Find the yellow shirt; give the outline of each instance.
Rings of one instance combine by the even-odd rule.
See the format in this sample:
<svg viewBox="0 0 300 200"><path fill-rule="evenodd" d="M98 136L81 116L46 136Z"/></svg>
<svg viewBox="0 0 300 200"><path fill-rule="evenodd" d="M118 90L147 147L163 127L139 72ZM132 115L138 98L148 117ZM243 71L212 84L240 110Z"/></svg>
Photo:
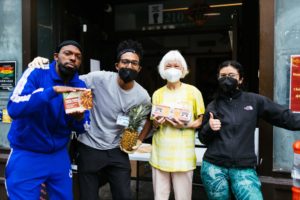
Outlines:
<svg viewBox="0 0 300 200"><path fill-rule="evenodd" d="M195 129L177 129L170 125L161 125L154 133L152 141L152 149L151 156L149 161L152 166L163 171L172 172L182 172L192 170L196 168L195 141ZM155 91L152 98L152 103L155 105L164 105L172 107L179 108L188 109L192 113L191 122L198 118L199 115L204 114L205 109L203 100L201 92L195 87L191 85L182 83L180 87L174 90L170 90L165 86Z"/></svg>

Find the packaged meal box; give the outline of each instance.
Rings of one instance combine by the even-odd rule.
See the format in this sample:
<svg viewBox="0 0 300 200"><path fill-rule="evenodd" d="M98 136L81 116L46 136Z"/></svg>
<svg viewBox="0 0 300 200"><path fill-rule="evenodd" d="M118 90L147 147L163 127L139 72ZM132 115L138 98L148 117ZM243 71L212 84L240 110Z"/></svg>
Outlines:
<svg viewBox="0 0 300 200"><path fill-rule="evenodd" d="M157 116L166 117L170 119L172 119L176 118L180 120L181 121L185 122L189 122L191 119L191 113L190 111L186 109L176 108L172 108L167 106L161 105L153 105L152 108L151 112L151 116Z"/></svg>
<svg viewBox="0 0 300 200"><path fill-rule="evenodd" d="M153 105L152 108L151 112L151 116L155 116L153 115L163 117L168 117L170 112L170 107L161 105Z"/></svg>
<svg viewBox="0 0 300 200"><path fill-rule="evenodd" d="M176 118L180 120L181 121L185 122L189 122L191 119L191 112L189 110L177 108L175 108L171 110L174 113L171 116L174 118Z"/></svg>
<svg viewBox="0 0 300 200"><path fill-rule="evenodd" d="M81 91L63 93L63 95L65 111L67 114L72 113L77 111L82 112L86 110L91 109L93 104L92 100L92 96L91 89L88 89L84 90L79 90Z"/></svg>

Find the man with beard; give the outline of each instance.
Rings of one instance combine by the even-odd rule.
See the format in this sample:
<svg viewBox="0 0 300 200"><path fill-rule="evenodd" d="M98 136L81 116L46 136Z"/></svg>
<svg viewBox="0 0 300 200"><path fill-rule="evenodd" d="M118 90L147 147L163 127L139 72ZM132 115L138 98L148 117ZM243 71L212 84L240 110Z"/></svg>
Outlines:
<svg viewBox="0 0 300 200"><path fill-rule="evenodd" d="M142 104L151 104L150 97L146 90L140 85L135 80L141 69L140 63L143 55L143 50L141 44L136 41L130 40L125 40L118 45L117 52L117 61L114 66L119 73L104 71L96 71L79 77L86 83L87 87L92 89L94 105L91 111L91 127L86 134L80 135L78 139L79 141L78 149L79 153L78 160L78 169L80 192L80 199L85 200L97 200L100 186L104 178L109 181L113 199L132 200L130 187L131 169L128 154L123 152L119 147L120 138L124 128L119 121L129 119L126 115L130 108ZM134 149L137 149L150 130L150 122L148 119L139 135L139 139ZM47 60L39 57L34 59L30 66L40 68Z"/></svg>
<svg viewBox="0 0 300 200"><path fill-rule="evenodd" d="M88 112L78 112L66 114L64 109L62 93L79 90L86 87L85 83L79 79L77 71L81 64L82 58L81 47L76 41L68 40L63 42L58 46L54 55L54 60L46 70L29 68L24 72L22 76L10 97L7 108L9 114L13 120L8 136L11 148L11 153L5 171L7 192L9 199L30 200L34 200L39 199L42 182L46 185L48 194L50 199L58 199L73 200L72 185L72 174L70 161L67 148L72 130L78 133L86 132L84 127L88 124Z"/></svg>

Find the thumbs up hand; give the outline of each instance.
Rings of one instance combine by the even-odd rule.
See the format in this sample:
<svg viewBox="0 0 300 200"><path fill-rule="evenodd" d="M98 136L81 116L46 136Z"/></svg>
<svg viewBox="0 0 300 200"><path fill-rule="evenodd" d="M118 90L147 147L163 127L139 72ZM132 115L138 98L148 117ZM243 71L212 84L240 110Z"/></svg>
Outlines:
<svg viewBox="0 0 300 200"><path fill-rule="evenodd" d="M208 113L210 114L209 124L211 129L214 131L219 131L221 127L221 123L219 119L214 119L214 116L212 112Z"/></svg>

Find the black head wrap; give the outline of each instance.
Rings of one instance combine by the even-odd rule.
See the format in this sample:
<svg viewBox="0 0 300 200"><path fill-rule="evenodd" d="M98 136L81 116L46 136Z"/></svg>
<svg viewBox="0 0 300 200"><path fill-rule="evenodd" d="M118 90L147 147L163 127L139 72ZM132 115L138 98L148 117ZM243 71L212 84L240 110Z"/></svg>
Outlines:
<svg viewBox="0 0 300 200"><path fill-rule="evenodd" d="M142 46L139 42L129 39L130 40L125 40L120 43L117 48L117 60L119 61L121 57L124 53L129 52L136 53L139 57L140 60L142 60L143 54L143 50Z"/></svg>
<svg viewBox="0 0 300 200"><path fill-rule="evenodd" d="M79 43L73 40L65 40L56 47L56 51L54 52L59 53L59 51L60 51L62 47L69 45L72 45L77 47L80 51L81 53L82 51L82 49Z"/></svg>

